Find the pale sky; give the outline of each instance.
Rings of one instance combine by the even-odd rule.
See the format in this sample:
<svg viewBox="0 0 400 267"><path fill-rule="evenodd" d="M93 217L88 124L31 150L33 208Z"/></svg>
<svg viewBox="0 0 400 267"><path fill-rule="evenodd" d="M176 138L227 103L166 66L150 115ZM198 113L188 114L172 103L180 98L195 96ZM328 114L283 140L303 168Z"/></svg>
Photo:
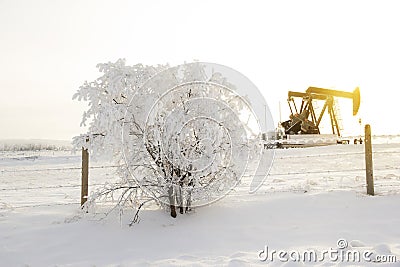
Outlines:
<svg viewBox="0 0 400 267"><path fill-rule="evenodd" d="M168 63L173 65L196 60L219 63L240 71L256 84L266 99L277 124L279 117L279 102L281 102L283 120L287 117L289 111L286 102L287 90L304 91L310 86L333 88L341 90L352 91L356 86L360 86L362 102L359 115L353 119L351 115L351 101L341 101L345 128L349 133L358 134L358 117L362 118L363 123L370 123L374 134L400 134L398 107L400 99L400 51L398 1L170 1L154 1L44 0L40 1L0 0L0 139L20 138L69 139L86 131L79 126L85 106L81 103L72 100L72 96L85 80L93 80L100 75L95 67L97 63L115 61L119 58L126 58L128 65L139 63L149 64Z"/></svg>

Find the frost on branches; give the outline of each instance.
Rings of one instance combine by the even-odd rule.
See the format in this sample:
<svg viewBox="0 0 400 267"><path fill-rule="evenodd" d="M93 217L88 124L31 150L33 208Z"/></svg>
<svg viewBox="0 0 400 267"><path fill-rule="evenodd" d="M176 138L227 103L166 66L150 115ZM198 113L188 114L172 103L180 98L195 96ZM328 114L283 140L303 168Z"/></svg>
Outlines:
<svg viewBox="0 0 400 267"><path fill-rule="evenodd" d="M189 212L193 207L206 205L223 197L238 183L243 175L252 175L260 159L261 143L261 132L258 120L249 102L237 92L237 87L212 66L202 63L190 63L171 68L167 65L149 66L140 65L126 66L125 61L120 59L115 63L98 64L98 68L103 75L93 82L85 82L73 97L88 102L90 108L83 114L82 125L89 123L89 132L74 138L74 146L79 149L84 146L92 156L108 156L108 160L119 166L118 173L121 178L119 184L112 184L93 194L88 201L89 205L100 199L115 195L119 196L116 207L120 211L130 206L137 211L133 221L137 221L139 211L143 204L153 200L159 206L170 210L172 217L176 217L176 208L180 213Z"/></svg>

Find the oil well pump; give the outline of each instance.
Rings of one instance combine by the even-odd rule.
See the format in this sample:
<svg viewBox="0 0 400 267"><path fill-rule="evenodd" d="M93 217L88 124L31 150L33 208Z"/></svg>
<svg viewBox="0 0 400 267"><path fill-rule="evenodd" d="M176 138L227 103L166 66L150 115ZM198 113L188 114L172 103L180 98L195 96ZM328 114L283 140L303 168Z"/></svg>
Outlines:
<svg viewBox="0 0 400 267"><path fill-rule="evenodd" d="M285 134L289 135L304 134L320 134L320 124L325 112L329 115L332 131L331 133L341 137L340 129L336 112L334 97L348 98L353 100L353 116L357 115L360 104L360 91L358 87L352 92L350 92L314 87L310 87L304 92L300 92L288 91L288 102L291 113L290 119L281 123L281 124L285 130ZM313 105L313 100L324 101L323 107L319 114L316 113L316 110ZM301 98L301 104L299 108L296 104L295 98Z"/></svg>

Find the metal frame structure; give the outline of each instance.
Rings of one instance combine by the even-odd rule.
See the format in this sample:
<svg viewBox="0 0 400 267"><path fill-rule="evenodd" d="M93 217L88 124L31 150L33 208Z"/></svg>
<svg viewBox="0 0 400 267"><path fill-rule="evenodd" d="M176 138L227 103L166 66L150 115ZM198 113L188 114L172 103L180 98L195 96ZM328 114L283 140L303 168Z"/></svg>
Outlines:
<svg viewBox="0 0 400 267"><path fill-rule="evenodd" d="M314 87L309 87L304 93L291 91L288 92L288 102L291 113L290 120L281 123L285 130L285 134L320 134L320 130L319 127L326 110L329 115L333 134L340 136L340 128L338 122L337 115L335 111L335 106L334 97L349 98L353 100L353 116L355 116L358 112L360 104L360 91L358 87L352 92L350 92ZM313 104L313 100L320 100L325 102L320 114L316 114ZM296 105L295 98L302 98L301 107L298 109Z"/></svg>

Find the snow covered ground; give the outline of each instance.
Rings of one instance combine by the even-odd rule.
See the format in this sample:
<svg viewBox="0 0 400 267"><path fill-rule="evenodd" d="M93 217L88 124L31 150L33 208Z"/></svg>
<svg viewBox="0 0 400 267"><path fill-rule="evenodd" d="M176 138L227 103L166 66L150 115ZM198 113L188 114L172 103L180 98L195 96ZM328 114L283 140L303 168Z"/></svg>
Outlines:
<svg viewBox="0 0 400 267"><path fill-rule="evenodd" d="M12 152L0 152L0 266L198 266L211 265L234 266L291 266L308 265L325 266L348 265L365 266L369 260L393 261L396 257L397 263L369 263L373 266L400 266L400 145L395 138L387 141L376 141L373 150L375 186L376 197L365 195L364 145L342 145L321 147L277 150L271 174L260 189L254 194L248 194L248 182L245 178L243 183L222 200L210 206L197 209L190 214L172 218L164 211L150 209L142 211L140 224L128 227L132 215L128 212L120 219L114 215L102 221L92 214L82 214L79 209L80 189L80 154L72 155L66 151ZM91 162L90 177L90 190L94 190L106 182L113 182L116 178L113 167L106 167L100 162ZM300 255L315 253L317 262L300 259ZM360 256L360 262L351 262L355 256Z"/></svg>

